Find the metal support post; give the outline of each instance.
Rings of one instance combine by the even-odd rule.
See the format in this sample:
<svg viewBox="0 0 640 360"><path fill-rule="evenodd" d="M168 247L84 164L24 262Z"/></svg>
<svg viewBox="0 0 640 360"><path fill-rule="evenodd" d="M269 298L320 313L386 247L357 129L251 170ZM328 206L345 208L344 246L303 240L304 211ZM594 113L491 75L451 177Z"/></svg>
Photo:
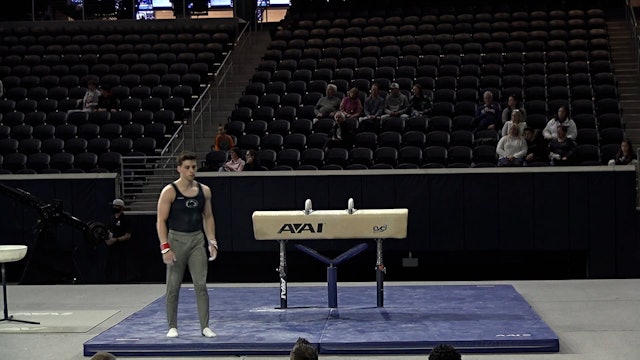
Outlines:
<svg viewBox="0 0 640 360"><path fill-rule="evenodd" d="M377 294L377 307L384 307L384 274L386 273L386 269L383 263L383 250L382 239L375 239L377 247L376 252L376 272Z"/></svg>
<svg viewBox="0 0 640 360"><path fill-rule="evenodd" d="M280 258L279 268L276 270L279 272L280 282L280 309L287 309L287 299L288 295L287 290L287 285L286 262L286 240L278 240L279 244Z"/></svg>

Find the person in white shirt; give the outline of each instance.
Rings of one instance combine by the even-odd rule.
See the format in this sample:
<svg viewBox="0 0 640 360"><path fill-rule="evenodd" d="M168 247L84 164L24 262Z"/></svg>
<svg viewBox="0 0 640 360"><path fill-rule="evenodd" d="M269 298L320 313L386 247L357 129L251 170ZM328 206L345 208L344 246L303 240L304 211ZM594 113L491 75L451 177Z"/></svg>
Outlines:
<svg viewBox="0 0 640 360"><path fill-rule="evenodd" d="M518 129L518 134L523 136L523 132L527 125L523 118L523 114L520 110L516 109L511 111L511 120L504 123L501 134L504 136L508 135L510 129L514 124Z"/></svg>
<svg viewBox="0 0 640 360"><path fill-rule="evenodd" d="M499 158L498 163L498 167L513 166L522 166L527 152L527 144L525 139L518 133L518 128L515 126L510 127L508 135L502 137L499 141L496 150Z"/></svg>
<svg viewBox="0 0 640 360"><path fill-rule="evenodd" d="M567 109L563 104L558 110L557 116L549 121L543 131L543 135L545 139L549 141L557 138L557 129L559 125L563 125L567 127L567 137L576 141L577 137L577 127L574 121L570 119L569 114Z"/></svg>

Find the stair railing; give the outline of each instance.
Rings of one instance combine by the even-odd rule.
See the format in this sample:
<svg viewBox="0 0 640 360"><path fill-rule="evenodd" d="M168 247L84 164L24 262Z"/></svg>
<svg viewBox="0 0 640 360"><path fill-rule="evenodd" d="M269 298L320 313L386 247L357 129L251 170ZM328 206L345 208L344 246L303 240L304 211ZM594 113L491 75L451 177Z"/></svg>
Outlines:
<svg viewBox="0 0 640 360"><path fill-rule="evenodd" d="M634 51L636 66L636 74L640 74L640 40L638 32L638 23L635 14L634 10L630 3L630 0L626 0L625 12L625 16L626 20L630 23L632 40L634 44Z"/></svg>

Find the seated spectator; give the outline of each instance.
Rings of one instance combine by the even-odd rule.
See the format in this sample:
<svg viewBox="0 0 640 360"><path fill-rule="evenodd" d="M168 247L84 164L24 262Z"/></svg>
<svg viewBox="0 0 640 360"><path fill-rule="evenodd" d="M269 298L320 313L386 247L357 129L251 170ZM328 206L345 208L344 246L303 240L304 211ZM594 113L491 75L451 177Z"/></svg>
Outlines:
<svg viewBox="0 0 640 360"><path fill-rule="evenodd" d="M326 91L326 96L321 97L318 101L315 108L315 114L317 118L332 118L339 109L340 108L341 100L340 98L336 96L337 92L337 87L333 84L328 84Z"/></svg>
<svg viewBox="0 0 640 360"><path fill-rule="evenodd" d="M91 360L116 360L116 358L113 354L106 352L98 352L91 357Z"/></svg>
<svg viewBox="0 0 640 360"><path fill-rule="evenodd" d="M523 135L523 131L527 125L523 117L524 114L517 109L514 109L511 114L511 120L505 122L502 128L502 136L508 135L510 128L515 125L518 129L519 135Z"/></svg>
<svg viewBox="0 0 640 360"><path fill-rule="evenodd" d="M240 172L244 170L245 161L241 157L241 150L237 147L232 147L229 152L231 159L225 163L222 167L220 167L219 171L234 172Z"/></svg>
<svg viewBox="0 0 640 360"><path fill-rule="evenodd" d="M390 94L386 97L385 102L385 106L384 115L382 115L381 119L383 122L386 118L393 117L400 117L407 118L410 110L410 105L408 99L405 95L401 93L398 83L391 83L390 88Z"/></svg>
<svg viewBox="0 0 640 360"><path fill-rule="evenodd" d="M101 91L101 95L99 96L97 106L96 106L98 111L109 111L114 112L119 110L120 103L118 99L112 96L111 89L106 88Z"/></svg>
<svg viewBox="0 0 640 360"><path fill-rule="evenodd" d="M430 98L424 94L423 90L419 84L415 84L412 89L412 95L409 101L411 108L411 117L415 117L426 116L431 112L432 103Z"/></svg>
<svg viewBox="0 0 640 360"><path fill-rule="evenodd" d="M353 126L353 122L348 121L345 116L342 112L338 111L334 116L335 123L333 129L333 135L330 141L330 147L340 147L348 149L352 147L355 137L355 127Z"/></svg>
<svg viewBox="0 0 640 360"><path fill-rule="evenodd" d="M499 141L496 150L499 158L498 163L498 167L515 166L522 166L524 162L524 159L527 153L527 144L523 137L519 135L518 127L514 126L510 126L508 135L502 137Z"/></svg>
<svg viewBox="0 0 640 360"><path fill-rule="evenodd" d="M557 130L559 125L563 125L567 127L567 137L576 140L577 138L577 127L574 121L570 117L568 110L565 106L560 106L557 113L557 116L548 121L546 126L543 131L543 135L546 140L550 141L557 138Z"/></svg>
<svg viewBox="0 0 640 360"><path fill-rule="evenodd" d="M82 102L82 111L95 111L97 107L99 98L102 92L97 88L97 85L95 81L92 80L88 82L88 86L87 91L84 96Z"/></svg>
<svg viewBox="0 0 640 360"><path fill-rule="evenodd" d="M574 140L568 137L567 133L568 129L565 125L558 126L556 132L558 136L549 143L549 150L550 152L549 157L553 166L570 165L571 156L576 144Z"/></svg>
<svg viewBox="0 0 640 360"><path fill-rule="evenodd" d="M245 157L245 163L243 169L243 171L262 171L265 169L261 166L260 161L260 160L261 159L257 158L255 150L251 149L246 152Z"/></svg>
<svg viewBox="0 0 640 360"><path fill-rule="evenodd" d="M318 353L316 348L307 340L303 338L298 338L290 353L290 360L318 360Z"/></svg>
<svg viewBox="0 0 640 360"><path fill-rule="evenodd" d="M359 119L362 114L363 107L360 99L358 95L358 89L354 87L349 90L346 97L341 101L340 107L340 111L344 113L346 118L350 118Z"/></svg>
<svg viewBox="0 0 640 360"><path fill-rule="evenodd" d="M461 360L461 355L453 346L445 344L442 344L435 346L429 355L428 360Z"/></svg>
<svg viewBox="0 0 640 360"><path fill-rule="evenodd" d="M537 131L531 128L525 128L523 132L523 136L527 143L527 155L525 158L526 163L541 162L548 163L548 150L546 144L542 138L540 131Z"/></svg>
<svg viewBox="0 0 640 360"><path fill-rule="evenodd" d="M507 106L502 112L502 123L505 123L511 119L511 115L514 110L519 110L522 114L522 118L526 120L526 111L522 103L518 99L517 95L513 94L509 96Z"/></svg>
<svg viewBox="0 0 640 360"><path fill-rule="evenodd" d="M370 95L365 101L363 109L364 111L364 116L359 119L361 126L360 126L362 131L373 131L379 128L380 124L380 119L384 111L385 103L384 97L380 96L378 84L374 83L371 87Z"/></svg>
<svg viewBox="0 0 640 360"><path fill-rule="evenodd" d="M218 127L218 132L215 138L214 145L214 149L217 151L227 151L235 146L234 142L233 137L227 134L225 129L222 125Z"/></svg>
<svg viewBox="0 0 640 360"><path fill-rule="evenodd" d="M608 161L608 165L627 165L636 163L636 154L634 153L631 141L628 139L624 139L621 144L620 148L614 159Z"/></svg>
<svg viewBox="0 0 640 360"><path fill-rule="evenodd" d="M477 107L475 116L474 120L475 130L477 131L491 129L498 131L498 127L500 124L500 118L498 114L500 113L500 107L498 103L493 101L493 94L489 91L485 91L483 95L483 104Z"/></svg>

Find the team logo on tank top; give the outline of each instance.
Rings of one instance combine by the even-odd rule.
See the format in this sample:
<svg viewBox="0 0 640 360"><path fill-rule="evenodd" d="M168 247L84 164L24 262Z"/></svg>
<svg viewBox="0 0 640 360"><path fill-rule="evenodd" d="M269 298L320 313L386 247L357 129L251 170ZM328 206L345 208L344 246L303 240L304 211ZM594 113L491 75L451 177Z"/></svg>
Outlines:
<svg viewBox="0 0 640 360"><path fill-rule="evenodd" d="M185 204L187 208L194 208L198 207L199 202L195 199L188 199Z"/></svg>

